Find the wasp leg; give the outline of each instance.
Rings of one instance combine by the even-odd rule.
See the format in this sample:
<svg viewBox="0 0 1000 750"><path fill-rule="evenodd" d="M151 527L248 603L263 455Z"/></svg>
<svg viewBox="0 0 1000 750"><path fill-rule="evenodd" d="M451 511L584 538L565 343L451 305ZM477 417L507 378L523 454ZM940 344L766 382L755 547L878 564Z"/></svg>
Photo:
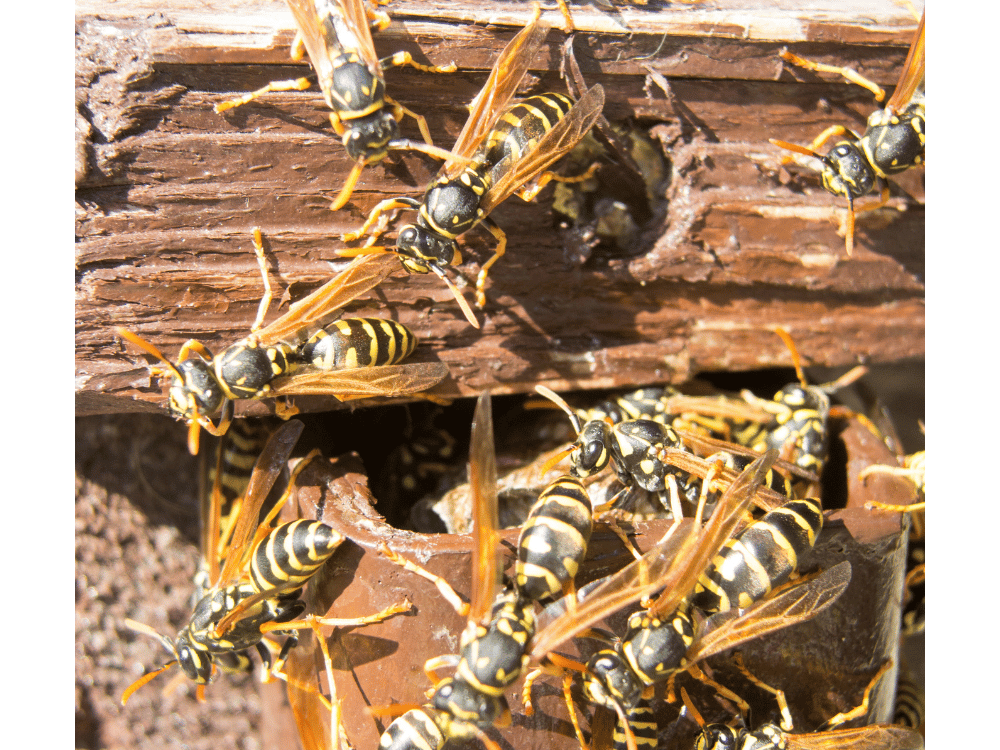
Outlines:
<svg viewBox="0 0 1000 750"><path fill-rule="evenodd" d="M786 699L784 691L763 682L748 670L740 653L736 652L733 656L733 662L739 671L749 680L760 688L774 695L778 704L782 717L781 728L786 731L791 731L793 728L793 722Z"/></svg>
<svg viewBox="0 0 1000 750"><path fill-rule="evenodd" d="M748 703L730 690L709 677L695 664L690 664L685 670L694 678L714 689L719 695L733 703L744 717L748 714L750 707ZM675 672L668 678L666 701L670 703L676 703L676 694L674 690L674 680L679 672Z"/></svg>
<svg viewBox="0 0 1000 750"><path fill-rule="evenodd" d="M287 420L300 413L300 410L295 405L290 397L283 397L274 402L275 415L283 420Z"/></svg>
<svg viewBox="0 0 1000 750"><path fill-rule="evenodd" d="M497 239L498 244L494 251L494 255L482 266L476 280L476 305L481 308L485 306L486 299L484 291L485 282L488 274L489 268L505 253L506 243L506 235L500 227L487 216L480 223Z"/></svg>
<svg viewBox="0 0 1000 750"><path fill-rule="evenodd" d="M220 113L246 104L268 93L287 91L303 91L311 87L312 81L308 76L303 78L272 82L262 88L238 98L225 101L215 105L214 112Z"/></svg>
<svg viewBox="0 0 1000 750"><path fill-rule="evenodd" d="M562 684L562 690L567 708L573 727L582 750L590 750L584 738L576 713L575 705L572 699L571 690L573 675L568 672L564 674Z"/></svg>
<svg viewBox="0 0 1000 750"><path fill-rule="evenodd" d="M252 229L253 235L253 244L256 257L263 281L264 287L264 293L260 301L256 318L251 328L251 334L260 329L270 305L272 298L272 293L264 250L261 231L258 226Z"/></svg>
<svg viewBox="0 0 1000 750"><path fill-rule="evenodd" d="M583 174L572 176L563 176L550 171L542 173L534 182L531 186L523 188L516 192L524 201L530 201L552 180L565 183L575 183L582 182L590 178L599 167L599 163L594 162Z"/></svg>
<svg viewBox="0 0 1000 750"><path fill-rule="evenodd" d="M195 352L210 362L214 359L206 346L197 340L192 339L185 342L179 352L177 362L185 362L190 356L190 352Z"/></svg>
<svg viewBox="0 0 1000 750"><path fill-rule="evenodd" d="M399 208L408 208L419 209L421 203L414 199L397 197L384 200L373 208L363 225L356 231L343 234L340 239L348 242L355 241L369 232L372 226L387 212ZM388 221L387 217L371 236L366 244L366 248L374 243L385 230ZM337 254L343 254L342 250Z"/></svg>
<svg viewBox="0 0 1000 750"><path fill-rule="evenodd" d="M872 92L879 103L885 99L885 91L875 83L850 68L819 63L808 60L783 49L779 54L782 59L805 69L817 72L823 72L839 74L849 81L854 83Z"/></svg>
<svg viewBox="0 0 1000 750"><path fill-rule="evenodd" d="M441 682L442 678L438 676L437 670L444 668L453 668L457 666L460 656L453 654L448 655L443 655L429 659L424 664L423 669L430 682L436 687Z"/></svg>
<svg viewBox="0 0 1000 750"><path fill-rule="evenodd" d="M392 67L408 66L413 67L424 72L437 73L448 73L457 71L457 66L454 62L444 65L439 66L422 64L414 61L411 54L406 51L401 51L379 61L379 64L383 70Z"/></svg>
<svg viewBox="0 0 1000 750"><path fill-rule="evenodd" d="M868 684L864 691L861 703L850 711L840 713L830 719L821 726L821 730L826 731L855 718L867 715L870 693L880 679L893 665L893 661L889 658L880 668Z"/></svg>
<svg viewBox="0 0 1000 750"><path fill-rule="evenodd" d="M460 616L464 617L468 615L470 605L465 603L445 579L429 571L392 550L383 543L380 547L380 552L392 562L420 576L433 583L442 595Z"/></svg>
<svg viewBox="0 0 1000 750"><path fill-rule="evenodd" d="M925 510L925 502L923 501L906 505L899 505L884 503L877 501L870 501L865 504L865 509L876 509L897 512L910 512ZM904 475L909 470L901 469L900 473Z"/></svg>

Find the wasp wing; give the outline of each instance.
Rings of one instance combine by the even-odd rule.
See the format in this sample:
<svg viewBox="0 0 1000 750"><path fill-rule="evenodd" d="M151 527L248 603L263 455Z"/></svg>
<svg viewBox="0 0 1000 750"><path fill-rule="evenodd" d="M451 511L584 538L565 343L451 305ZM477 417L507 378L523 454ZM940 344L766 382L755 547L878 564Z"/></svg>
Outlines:
<svg viewBox="0 0 1000 750"><path fill-rule="evenodd" d="M337 40L329 38L323 27L323 20L318 11L314 0L286 0L292 13L311 62L321 84L325 88L331 79L333 68L331 53L337 54L336 46L331 49L331 44ZM331 95L324 89L324 94L329 101Z"/></svg>
<svg viewBox="0 0 1000 750"><path fill-rule="evenodd" d="M920 750L924 747L923 737L913 730L900 726L880 724L864 727L803 734L795 734L785 733L786 747L792 750Z"/></svg>
<svg viewBox="0 0 1000 750"><path fill-rule="evenodd" d="M723 543L732 533L775 455L773 450L749 466L718 503L704 530L697 528L691 519L683 519L671 527L667 534L639 559L606 579L599 585L575 608L570 608L539 631L532 642L531 657L538 659L611 614L663 588L668 590L654 606L661 612L673 602L677 603L687 594Z"/></svg>
<svg viewBox="0 0 1000 750"><path fill-rule="evenodd" d="M742 614L726 621L721 625L697 640L688 653L686 658L689 663L704 659L755 638L763 636L789 626L809 620L833 604L847 587L851 579L851 567L849 561L843 561L814 579L793 587L770 599L761 602L748 609Z"/></svg>
<svg viewBox="0 0 1000 750"><path fill-rule="evenodd" d="M280 426L269 439L256 463L244 496L244 501L234 529L225 562L219 578L219 586L226 586L242 573L249 553L248 544L258 527L260 510L276 480L283 470L304 427L300 420L292 420Z"/></svg>
<svg viewBox="0 0 1000 750"><path fill-rule="evenodd" d="M398 260L393 254L371 254L360 256L352 261L347 267L330 281L301 300L291 305L287 313L251 336L264 345L296 340L305 331L313 331L321 327L334 312L366 292L372 289L399 268Z"/></svg>
<svg viewBox="0 0 1000 750"><path fill-rule="evenodd" d="M442 175L453 177L468 163L468 159L492 129L497 119L515 93L550 28L548 24L538 21L540 13L536 10L535 16L508 44L498 58L485 84L470 105L470 114L452 150L453 158L446 162L441 171Z"/></svg>
<svg viewBox="0 0 1000 750"><path fill-rule="evenodd" d="M512 167L492 185L480 203L484 216L513 193L572 149L590 129L600 115L604 105L604 93L601 85L595 85L567 112L566 116L542 137L532 148L528 149Z"/></svg>
<svg viewBox="0 0 1000 750"><path fill-rule="evenodd" d="M892 96L885 108L895 114L901 113L909 103L918 88L924 82L925 56L924 42L925 20L926 11L924 11L919 24L915 38L911 44L901 77Z"/></svg>
<svg viewBox="0 0 1000 750"><path fill-rule="evenodd" d="M325 395L334 396L342 401L382 396L390 397L414 394L428 389L445 378L449 371L445 363L418 363L414 364L395 365L327 371L310 368L276 380L271 395L277 396L296 395Z"/></svg>
<svg viewBox="0 0 1000 750"><path fill-rule="evenodd" d="M472 556L472 581L470 599L470 620L480 623L487 622L500 581L499 546L497 496L497 478L490 396L488 389L478 399L475 411L470 448L469 481L473 499L473 525L476 544Z"/></svg>
<svg viewBox="0 0 1000 750"><path fill-rule="evenodd" d="M371 26L365 0L337 0L338 4L342 10L344 19L358 51L360 55L373 74L381 78L382 74L378 56L375 50L371 32Z"/></svg>

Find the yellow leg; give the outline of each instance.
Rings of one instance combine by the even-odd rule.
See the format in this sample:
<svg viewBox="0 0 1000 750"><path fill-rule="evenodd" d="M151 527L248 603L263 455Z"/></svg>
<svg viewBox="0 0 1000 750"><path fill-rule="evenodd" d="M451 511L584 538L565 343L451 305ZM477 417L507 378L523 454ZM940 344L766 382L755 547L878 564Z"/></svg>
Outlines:
<svg viewBox="0 0 1000 750"><path fill-rule="evenodd" d="M506 244L506 236L502 229L487 217L482 223L498 241L494 254L482 267L477 277L476 286L476 306L481 308L485 306L486 299L484 291L485 282L490 268L505 252Z"/></svg>
<svg viewBox="0 0 1000 750"><path fill-rule="evenodd" d="M892 667L893 663L891 659L886 661L874 676L864 691L861 704L850 711L837 714L822 725L821 729L825 731L831 729L852 719L864 716L868 711L869 699L871 691L883 675Z"/></svg>
<svg viewBox="0 0 1000 750"><path fill-rule="evenodd" d="M760 688L774 695L778 704L782 717L781 728L786 731L791 731L793 728L793 722L784 692L765 683L752 674L747 668L740 653L736 652L733 656L733 661L738 670L742 672L745 677Z"/></svg>
<svg viewBox="0 0 1000 750"><path fill-rule="evenodd" d="M456 611L460 616L464 617L468 615L470 605L464 602L446 580L397 553L385 545L380 545L380 552L392 562L424 578L434 584L445 599Z"/></svg>
<svg viewBox="0 0 1000 750"><path fill-rule="evenodd" d="M369 232L371 228L386 212L399 208L419 208L420 203L411 199L391 198L382 201L373 208L363 225L356 231L343 234L340 238L348 242L355 241ZM385 229L388 219L385 219L376 231L370 236L368 246L374 243Z"/></svg>
<svg viewBox="0 0 1000 750"><path fill-rule="evenodd" d="M251 328L251 334L260 329L267 312L272 299L272 293L264 251L261 232L259 227L253 227L253 241L254 249L263 281L264 287L264 293L261 299L256 318Z"/></svg>
<svg viewBox="0 0 1000 750"><path fill-rule="evenodd" d="M414 61L411 54L406 51L400 51L387 58L382 59L379 63L383 70L389 67L409 66L425 72L436 73L448 73L457 71L457 66L454 62L444 65L438 66L421 64Z"/></svg>
<svg viewBox="0 0 1000 750"><path fill-rule="evenodd" d="M262 88L238 98L222 102L214 106L215 113L220 113L246 104L270 92L291 91L302 91L311 87L311 80L307 77L297 79L272 82Z"/></svg>
<svg viewBox="0 0 1000 750"><path fill-rule="evenodd" d="M201 357L210 362L213 360L213 356L209 350L199 341L193 339L185 342L178 354L177 362L183 362L190 358L190 352L194 352L200 355Z"/></svg>
<svg viewBox="0 0 1000 750"><path fill-rule="evenodd" d="M564 176L548 171L541 174L534 182L531 186L523 188L516 192L523 200L528 201L532 200L549 182L554 180L558 182L567 183L575 183L582 182L590 178L599 167L599 163L594 162L583 174L572 176Z"/></svg>
<svg viewBox="0 0 1000 750"><path fill-rule="evenodd" d="M862 76L851 68L830 65L814 62L798 56L785 49L778 54L782 59L803 68L817 72L823 72L839 74L849 81L863 87L872 92L878 102L882 102L886 96L884 90L872 81Z"/></svg>
<svg viewBox="0 0 1000 750"><path fill-rule="evenodd" d="M575 705L572 699L571 690L573 675L568 673L563 676L562 687L564 698L570 717L573 727L582 750L590 750L584 738L576 713Z"/></svg>
<svg viewBox="0 0 1000 750"><path fill-rule="evenodd" d="M747 716L750 708L749 704L735 693L709 677L695 664L692 664L687 667L687 672L697 679L715 690L719 695L735 704L743 717ZM670 700L670 702L675 702L675 700Z"/></svg>

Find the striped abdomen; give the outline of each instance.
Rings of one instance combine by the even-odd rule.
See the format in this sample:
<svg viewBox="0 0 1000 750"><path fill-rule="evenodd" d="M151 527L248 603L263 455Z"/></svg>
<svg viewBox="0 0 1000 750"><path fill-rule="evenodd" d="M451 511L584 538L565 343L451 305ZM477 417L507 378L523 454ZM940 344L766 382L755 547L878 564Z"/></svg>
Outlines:
<svg viewBox="0 0 1000 750"><path fill-rule="evenodd" d="M314 334L300 349L300 355L314 367L324 370L380 366L398 363L412 353L416 345L416 336L401 324L391 320L374 318L348 318L339 320Z"/></svg>
<svg viewBox="0 0 1000 750"><path fill-rule="evenodd" d="M789 503L768 513L727 543L715 557L696 585L693 604L706 612L712 613L747 607L787 580L798 566L798 557L812 547L822 527L823 517L818 500L807 498Z"/></svg>
<svg viewBox="0 0 1000 750"><path fill-rule="evenodd" d="M430 714L434 709L430 708L426 709L422 708L408 711L394 720L380 737L379 745L382 750L439 750L444 747L446 739L441 730Z"/></svg>
<svg viewBox="0 0 1000 750"><path fill-rule="evenodd" d="M802 468L817 473L821 473L827 450L827 418L830 406L829 397L817 388L802 387L798 384L791 384L777 393L773 400L784 408L777 416L778 425L760 436L757 443L751 446L755 450L763 452L772 448L782 451L786 443L794 445L793 453L788 459Z"/></svg>
<svg viewBox="0 0 1000 750"><path fill-rule="evenodd" d="M281 586L289 590L303 585L332 554L343 540L343 536L327 524L317 521L297 520L277 527L257 545L254 551L250 569L251 582L257 592L266 591Z"/></svg>
<svg viewBox="0 0 1000 750"><path fill-rule="evenodd" d="M646 700L642 700L637 706L625 712L626 718L634 736L638 750L655 750L658 743L658 731L657 724L652 708ZM614 750L627 750L627 741L624 729L621 725L620 719L616 715L613 736L613 744Z"/></svg>
<svg viewBox="0 0 1000 750"><path fill-rule="evenodd" d="M562 593L565 585L574 579L580 564L585 556L592 529L592 508L589 497L581 481L570 475L564 475L551 484L543 491L530 511L519 538L516 568L517 589L525 596L535 601Z"/></svg>
<svg viewBox="0 0 1000 750"><path fill-rule="evenodd" d="M505 174L529 151L533 149L541 138L555 126L568 112L575 103L568 96L556 93L548 93L530 97L509 107L501 114L492 130L472 158L472 163L480 174L484 174L488 185L494 184Z"/></svg>
<svg viewBox="0 0 1000 750"><path fill-rule="evenodd" d="M456 681L464 681L477 692L498 697L517 679L527 661L526 650L536 628L532 603L511 592L503 595L494 606L490 623L485 627L477 628L475 635L462 645L461 656L456 672Z"/></svg>

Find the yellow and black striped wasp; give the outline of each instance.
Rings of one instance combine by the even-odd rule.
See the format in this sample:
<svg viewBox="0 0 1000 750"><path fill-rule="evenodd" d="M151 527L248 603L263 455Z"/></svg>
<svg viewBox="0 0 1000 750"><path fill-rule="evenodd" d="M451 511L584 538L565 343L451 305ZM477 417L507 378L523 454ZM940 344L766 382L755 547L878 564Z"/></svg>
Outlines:
<svg viewBox="0 0 1000 750"><path fill-rule="evenodd" d="M565 178L545 170L574 147L590 129L603 109L604 89L596 84L575 103L566 95L554 93L536 95L515 104L509 103L551 27L539 21L540 9L536 5L534 18L516 35L499 56L484 87L471 103L471 113L449 157L420 200L406 197L389 198L376 206L360 229L343 237L353 241L368 233L385 212L404 207L418 211L417 223L400 229L394 250L408 271L416 273L432 272L446 281L472 325L479 326L458 291L445 275L445 268L462 262L456 238L481 223L498 241L494 254L481 268L476 283L477 306L485 305L484 287L489 269L505 252L507 236L488 214L513 193L529 201L551 180L576 181L586 177ZM388 222L382 221L363 248L340 251L343 256L386 251L386 247L371 247Z"/></svg>
<svg viewBox="0 0 1000 750"><path fill-rule="evenodd" d="M228 518L223 516L222 472L216 467L216 478L207 500L208 510L202 522L202 551L207 572L206 583L189 621L172 640L143 624L125 620L130 629L156 638L175 656L162 667L144 675L127 688L122 697L123 706L134 692L177 663L185 675L199 686L199 693L212 680L217 667L225 671L242 671L250 664L246 652L255 648L267 665L272 661L264 639L271 632L291 634L277 657L282 662L296 640L294 632L320 624L344 626L372 623L408 609L408 604L393 606L373 616L354 620L334 620L310 615L305 620L295 620L305 610L301 589L343 542L344 536L322 521L297 520L275 526L273 522L290 494L299 473L316 454L301 460L289 478L288 488L261 520L264 505L277 479L287 467L288 459L304 427L301 421L293 420L278 426L260 453L243 494L234 501Z"/></svg>
<svg viewBox="0 0 1000 750"><path fill-rule="evenodd" d="M346 204L364 167L384 160L390 150L417 150L439 159L449 158L449 152L434 146L425 119L389 97L385 91L384 70L390 67L406 65L428 72L454 72L457 68L453 63L445 66L430 66L416 63L408 52L400 52L381 60L377 56L371 34L371 24L381 31L390 23L385 13L370 8L365 0L286 0L299 27L292 48L292 60L301 60L303 45L308 54L330 113L331 124L355 164L332 206L336 210ZM274 82L245 96L215 105L217 113L245 104L269 92L307 89L311 84L310 78ZM398 122L406 114L417 120L423 143L400 138Z"/></svg>
<svg viewBox="0 0 1000 750"><path fill-rule="evenodd" d="M489 391L478 399L473 423L470 453L470 484L473 496L473 524L475 540L472 556L472 587L469 604L465 603L445 580L386 547L382 551L395 563L432 582L458 612L467 618L467 626L460 637L460 653L431 659L425 665L425 671L435 684L430 703L422 707L401 705L389 707L389 711L374 709L373 713L380 714L408 709L387 728L380 740L381 750L440 750L451 738L477 738L490 750L497 750L498 746L482 731L492 726L502 726L510 722L510 710L503 692L519 677L526 660L526 650L534 631L534 614L532 600L523 598L516 589L501 590L501 572L498 527L496 465ZM436 670L448 666L456 667L454 676L438 680Z"/></svg>
<svg viewBox="0 0 1000 750"><path fill-rule="evenodd" d="M814 578L757 604L742 613L732 611L715 616L710 623L697 629L690 613L689 595L755 498L777 453L773 450L751 463L733 480L733 471L712 466L704 476L699 507L694 519L680 519L666 536L642 557L590 590L576 607L568 609L536 633L529 655L544 664L525 681L525 703L530 703L530 686L534 679L553 668L578 671L583 675L584 691L591 702L614 710L630 750L635 750L634 720L647 721L645 704L657 683L666 682L671 693L675 676L686 671L707 682L696 662L730 649L746 641L811 618L833 603L850 581L850 564L843 563ZM644 607L629 618L627 635L595 653L585 666L553 652L570 639L582 635L601 620L643 599ZM720 476L730 483L703 529L700 522L705 498ZM709 681L730 700L745 705L734 693Z"/></svg>
<svg viewBox="0 0 1000 750"><path fill-rule="evenodd" d="M448 374L444 363L397 364L415 348L416 338L405 326L392 320L369 318L342 319L323 327L336 311L379 284L393 272L394 264L387 258L375 256L356 259L335 278L292 306L287 313L265 327L260 328L272 295L264 266L261 262L266 291L250 335L214 357L203 343L191 339L183 345L174 364L154 346L132 332L118 327L119 335L160 360L167 369L154 368L154 372L170 374L169 410L189 424L189 449L196 455L200 427L217 436L225 433L232 418L234 400L295 395L332 395L342 400L415 394L433 386ZM260 230L254 229L254 241L259 260L263 255ZM211 422L215 414L221 414L218 425Z"/></svg>
<svg viewBox="0 0 1000 750"><path fill-rule="evenodd" d="M819 135L808 148L771 138L771 143L785 149L819 159L822 163L821 177L824 188L832 194L848 199L846 249L848 256L853 252L855 219L854 200L872 192L876 185L881 185L880 202L862 210L872 210L886 204L888 194L887 177L924 164L925 138L925 108L923 89L925 61L924 41L925 13L921 17L915 38L911 44L900 79L892 96L884 108L874 112L869 116L865 133L859 136L842 126L832 126ZM872 90L880 102L884 94L878 86L851 70L813 63L785 50L781 55L784 60L808 69L840 73L850 80ZM848 134L854 140L840 140L825 157L816 152L829 138Z"/></svg>

